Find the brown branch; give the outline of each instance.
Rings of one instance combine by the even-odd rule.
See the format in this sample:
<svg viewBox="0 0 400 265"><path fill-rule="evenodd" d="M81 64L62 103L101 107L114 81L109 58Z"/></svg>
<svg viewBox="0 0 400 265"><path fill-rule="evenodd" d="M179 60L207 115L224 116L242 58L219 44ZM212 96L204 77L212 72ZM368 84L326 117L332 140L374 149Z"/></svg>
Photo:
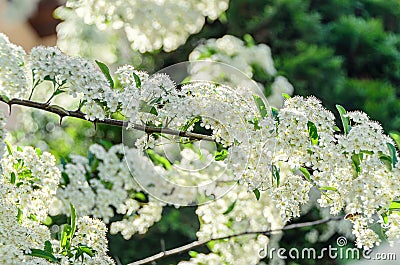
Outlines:
<svg viewBox="0 0 400 265"><path fill-rule="evenodd" d="M343 216L331 216L333 217L308 222L292 224L282 227L284 228L262 231L246 231L241 233L220 237L215 238L207 240L201 240L195 241L185 245L170 250L164 251L154 255L141 260L139 260L127 265L138 265L145 264L159 260L163 258L181 253L204 245L209 242L214 241L223 240L246 235L270 235L275 232L280 232L305 227L318 225L326 223L331 221L343 219Z"/></svg>
<svg viewBox="0 0 400 265"><path fill-rule="evenodd" d="M8 104L11 112L12 105L19 105L41 110L58 115L60 118L60 124L64 117L71 117L79 119L89 121L85 118L85 114L79 110L71 111L59 106L46 103L35 102L30 100L16 99L7 100L0 96L0 101ZM176 130L164 127L154 127L146 126L138 124L130 124L133 129L137 130L142 131L149 134L154 133L161 133L170 135L174 135L188 138L194 140L198 140L215 141L211 136L189 132L181 131ZM92 121L95 125L100 123L122 127L126 127L128 123L121 120L106 118L103 120L96 120Z"/></svg>

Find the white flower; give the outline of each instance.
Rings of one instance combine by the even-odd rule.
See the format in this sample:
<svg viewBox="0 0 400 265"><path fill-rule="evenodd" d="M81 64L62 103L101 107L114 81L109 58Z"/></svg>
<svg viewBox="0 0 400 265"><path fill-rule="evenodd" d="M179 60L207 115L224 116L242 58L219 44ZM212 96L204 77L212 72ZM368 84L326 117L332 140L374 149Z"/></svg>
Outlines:
<svg viewBox="0 0 400 265"><path fill-rule="evenodd" d="M68 0L66 4L66 8L72 8L76 13L87 24L94 25L101 30L105 30L110 27L115 30L122 29L130 42L133 50L137 50L143 53L160 49L162 49L168 52L174 50L185 42L189 35L196 33L201 29L205 21L205 17L215 20L224 11L228 8L228 0L203 0L199 1L195 0L184 1L164 0L155 0L145 1L141 0L129 1L93 0L86 1L80 0Z"/></svg>
<svg viewBox="0 0 400 265"><path fill-rule="evenodd" d="M22 47L13 44L9 42L8 38L4 34L0 33L0 96L5 96L9 98L25 98L29 92L27 82L28 84L25 69L25 52Z"/></svg>

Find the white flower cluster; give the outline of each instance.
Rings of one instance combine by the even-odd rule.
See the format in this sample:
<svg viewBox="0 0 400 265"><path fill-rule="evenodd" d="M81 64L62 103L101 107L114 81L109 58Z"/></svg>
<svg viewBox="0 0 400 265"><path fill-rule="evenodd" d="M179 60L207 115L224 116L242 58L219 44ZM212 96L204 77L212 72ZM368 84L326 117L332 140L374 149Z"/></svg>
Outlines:
<svg viewBox="0 0 400 265"><path fill-rule="evenodd" d="M115 145L107 151L100 145L95 144L90 147L91 155L89 159L85 157L77 156L71 156L72 161L64 166L63 173L63 179L52 204L50 215L65 214L69 215L69 205L72 203L76 208L79 215L90 215L96 218L101 218L105 223L109 223L111 218L115 215L114 208L118 214L124 215L123 219L112 222L110 232L114 234L121 232L124 237L128 239L137 232L143 234L151 226L161 218L163 203L156 201L151 197L147 198L151 201L146 202L140 196L145 196L131 175L125 161L124 153L129 157L134 156L135 149L124 148L123 145ZM145 171L140 174L145 174Z"/></svg>
<svg viewBox="0 0 400 265"><path fill-rule="evenodd" d="M9 154L4 156L1 161L2 173L0 177L0 213L2 217L0 221L0 263L5 264L53 264L45 259L28 255L35 249L43 249L46 241L52 244L55 249L59 248L60 244L59 240L52 240L49 227L42 224L47 218L50 204L57 190L61 174L55 163L55 158L49 153L41 153L40 150L27 147L14 149L10 147ZM74 244L84 244L96 251L93 258L86 256L84 264L115 264L106 254L107 250L106 229L104 224L84 216L83 220L87 223L78 222L78 230ZM52 257L60 259L61 264L71 264L63 254L56 251Z"/></svg>
<svg viewBox="0 0 400 265"><path fill-rule="evenodd" d="M3 178L8 177L12 184L16 185L18 189L14 187L8 191L8 197L18 205L22 215L27 216L33 215L35 220L44 221L48 214L48 203L55 194L59 181L60 175L60 171L55 165L55 159L51 154L46 152L42 154L31 147L26 147L13 151L13 154L5 155L1 161L3 170Z"/></svg>
<svg viewBox="0 0 400 265"><path fill-rule="evenodd" d="M265 84L257 83L263 91L265 86L271 86L271 93L268 97L269 104L274 107L281 107L283 103L282 92L291 95L294 89L285 77L277 75L270 49L267 45L263 44L248 46L240 39L231 35L226 35L218 39L210 39L196 47L189 56L190 61L204 60L216 62L221 62L238 69L250 78L255 78L256 74L266 76L271 80L272 84ZM218 64L211 65L206 62L204 65L198 64L191 70L191 79L210 80L223 84L227 83L232 86L252 87L247 81L234 73L231 74ZM261 69L262 73L259 72Z"/></svg>
<svg viewBox="0 0 400 265"><path fill-rule="evenodd" d="M400 195L399 186L399 163L395 164L397 155L391 139L382 134L382 128L377 123L370 121L365 114L358 112L350 112L344 115L342 119L347 120L344 134L335 133L333 114L322 108L319 101L314 98L303 99L299 96L286 101L284 108L279 112L278 139L276 151L276 159L286 161L293 170L305 169L310 171L309 181L321 190L321 198L317 200L322 207L330 207L331 214L339 214L342 210L355 215L353 231L356 237L356 241L359 247L371 248L375 244L379 244L379 238L369 226L376 222L374 216L383 214L387 212L392 201ZM378 222L383 224L382 216Z"/></svg>
<svg viewBox="0 0 400 265"><path fill-rule="evenodd" d="M200 219L201 226L197 235L200 240L208 240L214 238L232 235L244 232L255 231L277 230L282 228L284 224L279 216L279 212L267 192L261 192L259 200L257 200L253 193L248 191L248 188L244 185L238 185L223 197L211 203L205 205L199 206L196 212ZM215 241L209 246L211 254L198 254L189 261L183 261L178 264L180 265L211 264L230 264L234 265L247 264L256 264L260 261L259 254L259 250L267 244L270 245L270 238L263 235L250 234L239 237ZM270 236L274 238L280 238L280 233Z"/></svg>
<svg viewBox="0 0 400 265"><path fill-rule="evenodd" d="M75 97L79 94L83 96L81 100L85 103L86 118L90 120L100 119L104 119L106 114L103 105L106 105L110 110L114 112L118 103L106 78L102 72L93 63L83 59L75 57L71 57L64 54L57 48L40 46L32 49L30 55L30 67L33 73L33 79L35 83L40 83L49 80L55 82L56 88L67 92Z"/></svg>
<svg viewBox="0 0 400 265"><path fill-rule="evenodd" d="M0 33L0 96L4 96L9 98L13 97L20 98L25 98L28 92L27 85L27 78L25 70L25 52L22 47L10 43L8 38L4 34Z"/></svg>
<svg viewBox="0 0 400 265"><path fill-rule="evenodd" d="M162 49L168 52L174 50L184 43L190 35L198 32L203 27L206 17L213 20L217 19L220 14L228 8L228 0L191 0L187 1L159 0L112 1L108 0L67 0L66 7L74 10L83 20L87 24L94 24L100 29L105 29L109 27L116 29L123 29L127 39L131 42L132 50L139 50L141 53Z"/></svg>

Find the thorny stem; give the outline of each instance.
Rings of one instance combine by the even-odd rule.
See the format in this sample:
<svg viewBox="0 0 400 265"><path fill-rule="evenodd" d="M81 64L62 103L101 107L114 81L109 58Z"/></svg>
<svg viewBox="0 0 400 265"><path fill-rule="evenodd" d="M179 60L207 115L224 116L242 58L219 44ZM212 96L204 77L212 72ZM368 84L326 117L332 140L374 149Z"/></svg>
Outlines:
<svg viewBox="0 0 400 265"><path fill-rule="evenodd" d="M9 105L11 111L11 105L17 105L29 107L42 110L48 112L56 114L60 117L60 125L63 117L72 117L88 121L85 117L85 115L82 111L78 110L72 111L59 106L46 103L42 103L29 100L17 99L6 100L6 99L0 96L0 101L5 103ZM207 135L188 132L176 130L165 127L152 127L139 124L129 124L133 129L137 130L142 131L148 134L155 133L160 133L182 137L185 137L194 140L204 140L208 141L215 142L212 136ZM111 125L122 127L127 127L128 123L121 120L119 120L108 118L101 120L97 120L91 121L95 124L101 123Z"/></svg>

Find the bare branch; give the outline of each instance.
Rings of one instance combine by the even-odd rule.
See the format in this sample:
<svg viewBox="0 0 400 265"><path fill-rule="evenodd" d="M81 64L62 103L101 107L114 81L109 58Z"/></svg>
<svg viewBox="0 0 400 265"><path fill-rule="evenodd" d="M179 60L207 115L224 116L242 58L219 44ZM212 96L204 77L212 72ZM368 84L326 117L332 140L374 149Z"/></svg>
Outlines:
<svg viewBox="0 0 400 265"><path fill-rule="evenodd" d="M286 226L281 229L270 230L262 231L246 231L241 233L220 237L207 240L201 240L195 241L185 245L170 250L164 251L154 255L141 260L139 260L127 265L138 265L145 264L159 260L163 258L181 253L204 245L208 243L208 242L228 239L231 238L238 237L246 235L271 235L272 233L285 231L305 227L314 226L330 222L331 221L335 221L343 219L343 216L331 216L333 217L308 222L292 224Z"/></svg>
<svg viewBox="0 0 400 265"><path fill-rule="evenodd" d="M0 96L0 101L5 103L9 105L10 109L12 105L17 105L24 106L32 108L37 109L56 114L60 117L60 125L63 117L71 117L79 119L89 121L85 118L85 114L79 110L74 111L68 110L64 108L57 105L53 105L46 103L35 102L30 100L16 99L7 100ZM149 134L154 133L160 133L188 138L192 140L204 140L208 141L215 142L212 136L194 133L190 132L180 131L164 127L151 127L138 124L131 124L133 129L145 132ZM122 127L126 127L127 123L121 120L107 118L103 120L98 120L92 121L95 125L100 123Z"/></svg>

